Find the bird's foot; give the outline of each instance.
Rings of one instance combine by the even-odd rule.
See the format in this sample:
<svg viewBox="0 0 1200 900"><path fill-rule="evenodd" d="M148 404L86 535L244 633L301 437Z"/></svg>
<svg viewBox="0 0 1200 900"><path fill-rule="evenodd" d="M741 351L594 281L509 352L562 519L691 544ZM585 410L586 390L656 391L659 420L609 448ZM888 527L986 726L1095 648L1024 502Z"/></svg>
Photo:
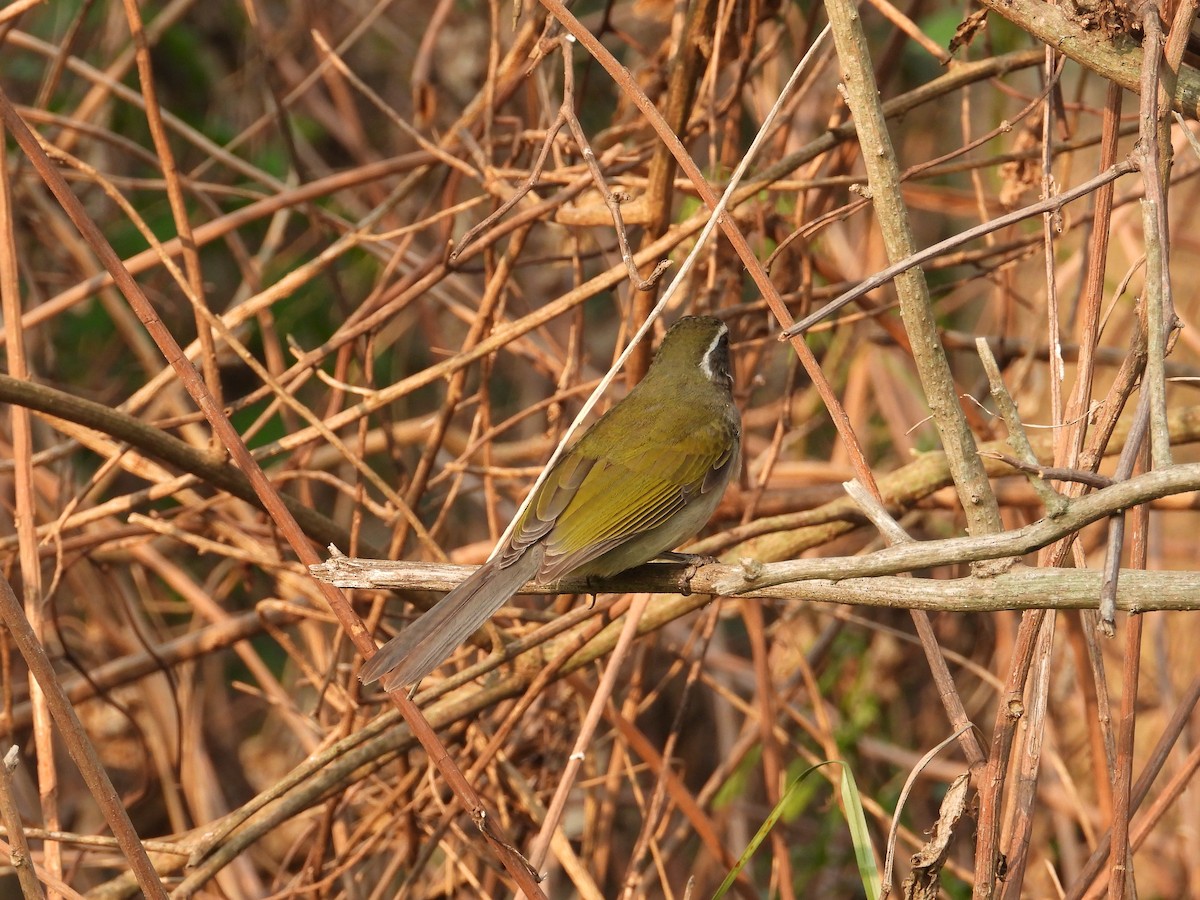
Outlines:
<svg viewBox="0 0 1200 900"><path fill-rule="evenodd" d="M604 580L596 576L586 575L583 580L584 580L585 593L589 601L589 609L593 609L596 604L599 591L598 583Z"/></svg>
<svg viewBox="0 0 1200 900"><path fill-rule="evenodd" d="M684 566L685 570L683 578L684 584L683 596L688 596L692 593L691 582L700 568L705 565L718 562L716 558L711 556L670 551L660 555L658 559L671 563Z"/></svg>

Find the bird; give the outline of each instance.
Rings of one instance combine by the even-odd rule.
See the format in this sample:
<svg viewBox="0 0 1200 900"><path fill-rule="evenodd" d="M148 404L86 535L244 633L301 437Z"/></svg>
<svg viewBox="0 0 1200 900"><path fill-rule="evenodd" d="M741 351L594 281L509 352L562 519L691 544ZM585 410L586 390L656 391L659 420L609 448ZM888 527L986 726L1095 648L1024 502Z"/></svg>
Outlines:
<svg viewBox="0 0 1200 900"><path fill-rule="evenodd" d="M482 566L379 650L363 666L359 679L366 685L380 679L388 691L417 683L435 669L528 581L546 585L568 576L607 577L655 559L696 534L707 523L741 464L741 420L734 400L727 324L712 316L688 316L680 318L666 333L643 379L561 455L504 541Z"/></svg>

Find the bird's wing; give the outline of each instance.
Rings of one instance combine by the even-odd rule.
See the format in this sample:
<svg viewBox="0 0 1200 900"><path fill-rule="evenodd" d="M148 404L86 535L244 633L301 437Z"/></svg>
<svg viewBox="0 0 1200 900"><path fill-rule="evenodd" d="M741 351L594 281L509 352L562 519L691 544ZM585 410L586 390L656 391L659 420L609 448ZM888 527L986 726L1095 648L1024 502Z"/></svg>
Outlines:
<svg viewBox="0 0 1200 900"><path fill-rule="evenodd" d="M498 562L501 567L506 567L522 556L529 547L551 531L563 510L570 504L597 461L595 457L568 450L555 465L532 500L524 515L499 555Z"/></svg>
<svg viewBox="0 0 1200 900"><path fill-rule="evenodd" d="M664 524L696 494L705 493L724 483L722 474L733 459L734 436L728 433L731 423L707 420L698 427L712 433L698 436L694 429L685 441L652 443L654 453L611 451L590 466L570 498L558 511L557 520L546 532L542 577L553 578L571 572L637 536Z"/></svg>

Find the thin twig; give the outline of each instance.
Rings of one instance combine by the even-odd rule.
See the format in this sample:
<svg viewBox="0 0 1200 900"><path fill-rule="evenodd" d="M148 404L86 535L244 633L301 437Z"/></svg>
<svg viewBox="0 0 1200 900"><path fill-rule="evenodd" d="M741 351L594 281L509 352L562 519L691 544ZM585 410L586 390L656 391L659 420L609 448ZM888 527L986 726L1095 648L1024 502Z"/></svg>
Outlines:
<svg viewBox="0 0 1200 900"><path fill-rule="evenodd" d="M9 852L10 864L15 871L23 896L28 900L37 900L45 895L34 868L25 830L13 789L12 776L18 766L20 757L19 748L12 744L0 762L0 817L11 845Z"/></svg>
<svg viewBox="0 0 1200 900"><path fill-rule="evenodd" d="M1089 471L1031 463L1008 454L987 450L980 450L981 456L1001 461L1018 471L1027 473L1034 477L1029 480L1045 506L1047 499L1043 490L1037 490L1037 484L1051 480L1076 483L1099 489L1110 486L1113 482L1112 478ZM1061 508L1067 499L1056 492L1052 492L1055 504Z"/></svg>
<svg viewBox="0 0 1200 900"><path fill-rule="evenodd" d="M620 207L630 198L625 193L610 190L601 168L574 111L574 64L572 58L572 40L564 36L560 41L563 57L564 74L563 101L560 113L568 126L598 190L611 214L622 259L626 266L631 284L639 291L651 291L671 264L669 259L658 261L649 277L643 279L635 265Z"/></svg>
<svg viewBox="0 0 1200 900"><path fill-rule="evenodd" d="M1009 444L1021 459L1013 461L1024 471L1036 471L1039 467L1015 403L1008 391L997 363L986 338L980 336L976 341L977 350L989 382L990 392L1007 426ZM1030 483L1043 502L1048 516L1053 517L1065 510L1068 500L1059 494L1040 476L1030 477Z"/></svg>
<svg viewBox="0 0 1200 900"><path fill-rule="evenodd" d="M863 281L784 331L780 337L789 337L802 333L848 304L906 272L971 241L1003 229L1031 217L1059 210L1070 203L1138 169L1130 159L1115 164L1105 171L1072 189L1060 193L962 232L919 251L914 252Z"/></svg>

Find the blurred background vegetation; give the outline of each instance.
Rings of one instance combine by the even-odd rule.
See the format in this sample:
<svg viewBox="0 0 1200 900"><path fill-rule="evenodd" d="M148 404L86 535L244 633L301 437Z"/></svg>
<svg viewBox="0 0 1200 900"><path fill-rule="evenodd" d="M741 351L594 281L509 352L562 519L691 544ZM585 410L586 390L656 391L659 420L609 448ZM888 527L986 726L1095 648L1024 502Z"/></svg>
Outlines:
<svg viewBox="0 0 1200 900"><path fill-rule="evenodd" d="M320 517L313 543L364 556L477 564L485 558L554 445L653 302L626 279L612 219L567 128L556 131L538 184L522 191L563 100L563 54L540 5L474 2L272 3L177 0L143 5L146 50L139 65L128 6L104 0L49 0L0 8L0 83L283 493ZM211 897L501 897L513 889L402 725L363 736L387 704L356 683L357 655L262 510L153 447L158 432L231 466L163 357L24 154L8 139L6 167L22 318L5 317L7 373L16 347L55 415L34 417L32 454L17 449L7 411L0 418L0 556L142 838L160 840L154 860L167 887ZM860 897L864 889L835 785L813 778L785 796L795 776L822 759L844 759L861 789L872 841L881 855L904 781L921 756L953 732L908 614L894 610L725 599L665 623L627 658L544 870L548 897L710 897L774 807L785 814L735 886L739 897ZM901 171L928 163L902 189L921 248L1039 199L1045 163L1058 191L1097 175L1106 114L1118 125L1117 159L1134 148L1138 97L1114 109L1105 77L1071 61L1048 92L1040 41L996 15L952 54L946 50L969 6L871 0L860 9L883 101L928 93L888 123ZM1185 613L1148 613L1142 643L1097 640L1088 620L1066 612L1044 653L1046 718L1017 747L1042 740L1036 789L1008 804L1003 835L1027 818L1030 841L1005 897L1107 889L1081 874L1115 812L1105 749L1129 651L1140 653L1135 740L1114 750L1138 775L1169 716L1190 716L1154 792L1164 810L1141 834L1130 866L1142 897L1200 896L1200 808L1185 775L1200 732L1185 703L1195 672L1196 623ZM1102 399L1137 346L1142 179L1118 179L1112 210L1097 214L1094 196L973 241L925 267L959 395L979 442L1002 438L973 339L987 336L1027 424L1054 426L1047 278L1055 285L1067 394L1076 382L1087 273L1099 267L1103 318L1089 399ZM727 559L852 554L881 545L862 518L825 510L854 472L837 432L727 240L715 238L664 317L715 312L731 324L746 466L706 533L704 548ZM718 191L826 20L821 5L760 0L627 0L572 7L659 107ZM887 264L849 121L832 43L824 44L759 156L733 216L797 319ZM520 850L536 834L604 665L602 659L518 702L539 670L485 676L427 706L452 752ZM940 446L888 285L807 336L878 476L899 470ZM13 786L37 862L79 892L132 897L137 891L115 846L75 839L108 832L63 746L35 737L36 699L21 658L0 630L3 742L22 751ZM575 111L611 187L630 194L623 219L645 275L657 259L683 260L707 213L626 94L579 46L571 47ZM935 615L932 622L967 713L987 748L1012 661L1019 612ZM1169 361L1168 409L1186 414L1197 370L1194 309L1196 156L1177 127L1170 187L1171 265L1182 332ZM901 813L897 886L965 761L954 747L923 769ZM965 523L952 487L912 470L897 516L915 539L961 535ZM1157 501L1146 535L1151 569L1195 569L1195 514L1187 497ZM436 594L357 591L354 604L384 640ZM964 819L940 877L942 896L970 897L975 837ZM1008 529L1044 515L1028 480L1010 471L994 480ZM522 600L495 620L506 635L523 634L588 600ZM39 573L20 560L14 472L31 470ZM385 494L283 397L294 398L391 489ZM165 249L230 336L206 323L159 255ZM1105 531L1101 524L1080 533L1075 566L1100 566ZM78 422L61 397L95 400L112 417ZM189 872L187 853L226 842L236 851ZM239 810L261 827L205 844ZM463 235L511 197L517 202L464 246ZM638 353L605 401L618 397L647 363ZM192 237L184 233L168 192L178 189ZM1111 235L1105 256L1089 246L1094 227ZM964 564L919 573L931 578L966 575ZM442 672L481 658L469 645ZM163 124L172 160L151 134L154 119ZM1175 459L1194 457L1180 426ZM19 890L4 869L0 895Z"/></svg>

